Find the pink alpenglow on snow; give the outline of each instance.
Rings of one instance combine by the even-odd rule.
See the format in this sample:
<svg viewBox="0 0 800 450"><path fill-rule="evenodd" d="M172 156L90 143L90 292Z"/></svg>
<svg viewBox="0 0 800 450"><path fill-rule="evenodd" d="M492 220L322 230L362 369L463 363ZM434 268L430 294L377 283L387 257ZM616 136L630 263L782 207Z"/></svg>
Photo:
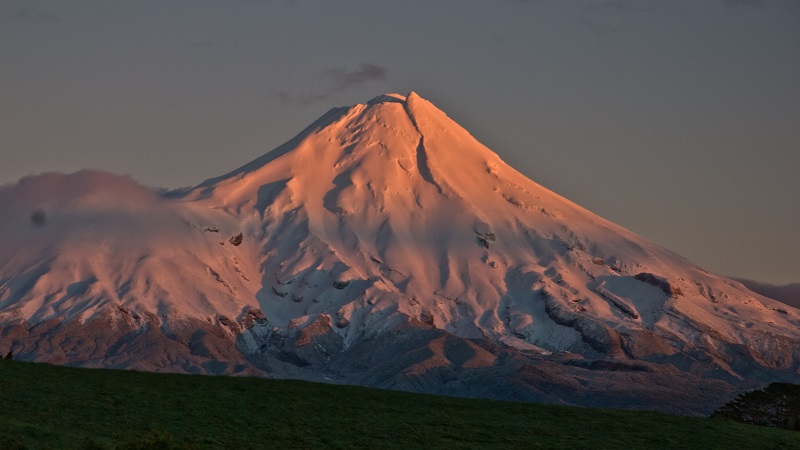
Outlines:
<svg viewBox="0 0 800 450"><path fill-rule="evenodd" d="M292 140L246 165L187 190L159 194L120 176L91 171L30 177L0 189L0 313L0 353L11 350L20 358L78 365L201 373L243 373L349 383L445 394L701 413L712 410L737 392L775 380L800 380L800 311L754 293L736 281L704 271L691 262L584 209L521 175L428 101L414 94L386 94L359 105L331 109Z"/></svg>

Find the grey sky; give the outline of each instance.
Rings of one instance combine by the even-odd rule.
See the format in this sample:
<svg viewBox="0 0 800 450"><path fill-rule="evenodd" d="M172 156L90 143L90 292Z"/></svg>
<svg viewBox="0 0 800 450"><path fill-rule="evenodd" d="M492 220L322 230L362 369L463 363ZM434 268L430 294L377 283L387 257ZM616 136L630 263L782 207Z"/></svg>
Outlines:
<svg viewBox="0 0 800 450"><path fill-rule="evenodd" d="M195 184L233 169L286 141L331 107L363 102L380 93L417 91L440 107L513 166L536 181L599 214L700 263L711 271L774 283L800 281L800 77L800 2L788 0L518 1L215 1L5 1L0 4L0 182L8 183L30 173L98 168L128 174L149 185L174 187Z"/></svg>

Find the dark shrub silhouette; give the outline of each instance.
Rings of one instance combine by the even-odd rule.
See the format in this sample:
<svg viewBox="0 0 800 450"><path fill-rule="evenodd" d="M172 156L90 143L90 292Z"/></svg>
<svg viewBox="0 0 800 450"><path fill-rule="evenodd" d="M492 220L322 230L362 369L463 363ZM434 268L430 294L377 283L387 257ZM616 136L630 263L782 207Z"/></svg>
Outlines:
<svg viewBox="0 0 800 450"><path fill-rule="evenodd" d="M765 389L753 391L740 395L735 399L724 405L714 412L713 417L727 419L740 422L758 425L782 428L791 430L800 431L800 385L784 383L772 383Z"/></svg>

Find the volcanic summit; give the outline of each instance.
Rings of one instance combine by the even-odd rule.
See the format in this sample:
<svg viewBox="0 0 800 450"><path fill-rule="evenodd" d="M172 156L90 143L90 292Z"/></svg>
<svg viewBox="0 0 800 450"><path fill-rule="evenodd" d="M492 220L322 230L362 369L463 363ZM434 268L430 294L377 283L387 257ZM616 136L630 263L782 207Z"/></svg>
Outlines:
<svg viewBox="0 0 800 450"><path fill-rule="evenodd" d="M413 92L408 95L384 94L364 104L332 109L284 145L235 170L190 189L158 193L126 177L93 171L27 177L0 190L0 354L12 350L16 358L73 365L214 374L238 373L355 384L444 394L697 413L709 412L740 391L775 381L800 381L800 311L753 293L736 281L707 272L686 259L596 215L526 178L429 102Z"/></svg>

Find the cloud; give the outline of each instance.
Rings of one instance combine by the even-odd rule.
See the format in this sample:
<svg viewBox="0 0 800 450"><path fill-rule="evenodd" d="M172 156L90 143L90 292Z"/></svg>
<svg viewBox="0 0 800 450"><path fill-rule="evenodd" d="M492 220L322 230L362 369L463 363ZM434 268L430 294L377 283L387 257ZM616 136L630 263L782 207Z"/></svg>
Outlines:
<svg viewBox="0 0 800 450"><path fill-rule="evenodd" d="M324 72L324 77L332 80L336 83L333 92L344 90L352 87L361 85L371 81L382 81L386 79L387 73L386 68L375 64L367 63L362 63L358 69L353 71L347 71L344 69L329 69Z"/></svg>
<svg viewBox="0 0 800 450"><path fill-rule="evenodd" d="M334 68L323 70L321 77L330 87L320 92L314 92L302 94L291 94L285 91L279 91L276 93L280 101L287 103L298 103L302 105L308 105L326 100L332 95L345 90L363 85L370 82L377 81L383 81L388 79L388 71L385 67L371 63L361 63L358 69L352 70L347 70L343 68Z"/></svg>
<svg viewBox="0 0 800 450"><path fill-rule="evenodd" d="M38 22L45 22L54 23L61 22L60 16L50 12L31 6L25 6L15 9L12 13L13 19L21 21Z"/></svg>
<svg viewBox="0 0 800 450"><path fill-rule="evenodd" d="M778 285L740 278L733 278L740 282L754 292L781 302L796 308L800 308L800 283L795 283L784 285Z"/></svg>

